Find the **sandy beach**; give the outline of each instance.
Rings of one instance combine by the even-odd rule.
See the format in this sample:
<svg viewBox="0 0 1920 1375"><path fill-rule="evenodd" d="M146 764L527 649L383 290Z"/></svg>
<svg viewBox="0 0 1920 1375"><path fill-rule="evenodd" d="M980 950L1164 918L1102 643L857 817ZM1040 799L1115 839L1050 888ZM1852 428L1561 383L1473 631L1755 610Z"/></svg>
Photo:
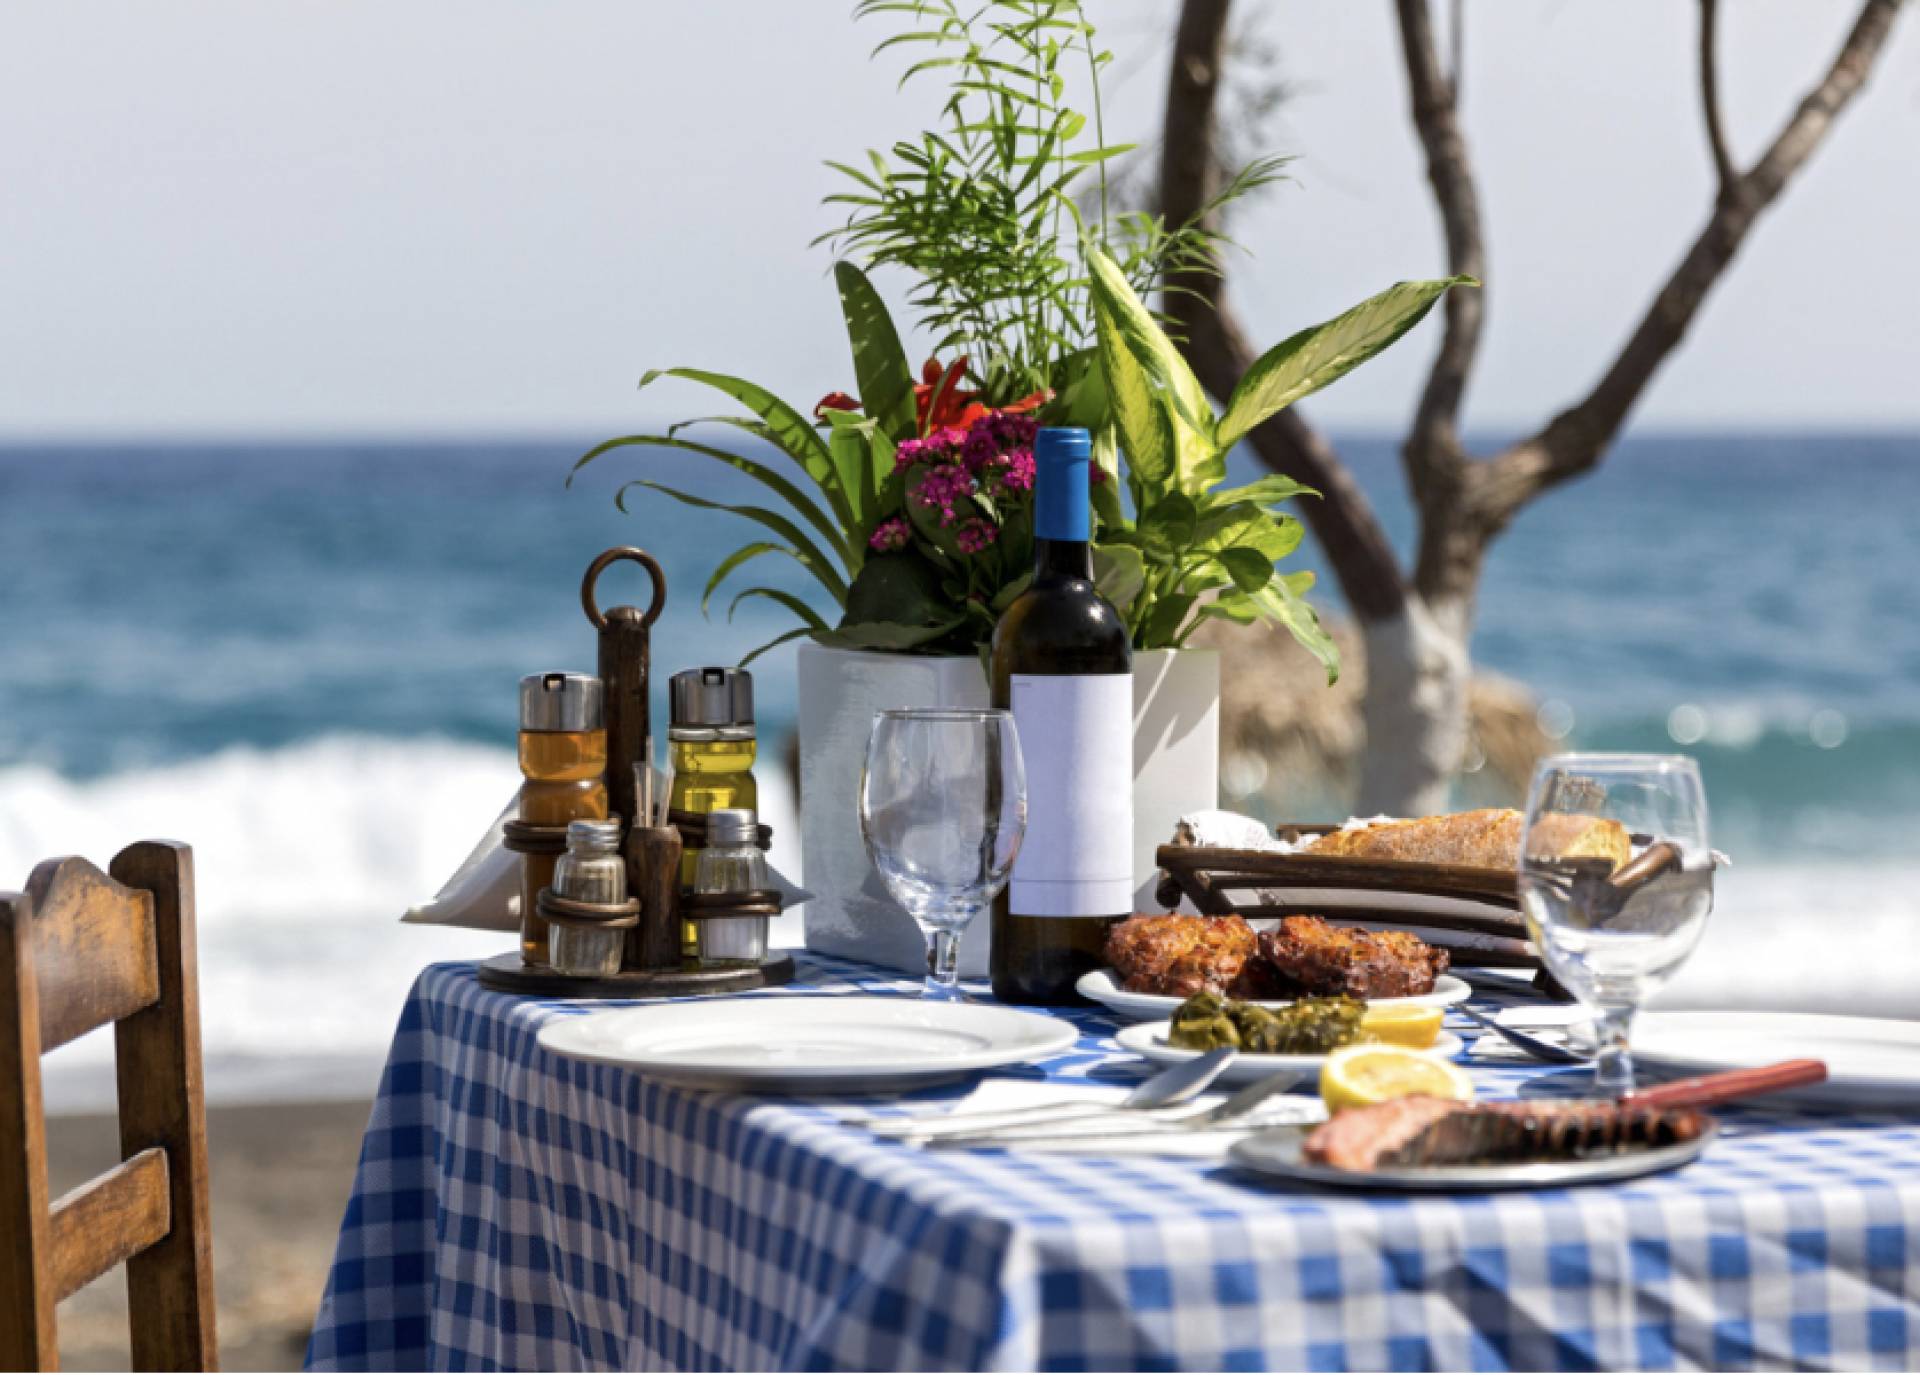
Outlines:
<svg viewBox="0 0 1920 1375"><path fill-rule="evenodd" d="M221 1363L227 1369L298 1370L325 1280L368 1114L366 1101L293 1104L248 1104L208 1109L215 1278ZM59 1310L61 1365L70 1370L126 1369L129 1361L124 1270L114 1270L70 1299ZM55 1196L109 1168L119 1159L114 1119L107 1115L53 1117L49 1123L50 1186Z"/></svg>

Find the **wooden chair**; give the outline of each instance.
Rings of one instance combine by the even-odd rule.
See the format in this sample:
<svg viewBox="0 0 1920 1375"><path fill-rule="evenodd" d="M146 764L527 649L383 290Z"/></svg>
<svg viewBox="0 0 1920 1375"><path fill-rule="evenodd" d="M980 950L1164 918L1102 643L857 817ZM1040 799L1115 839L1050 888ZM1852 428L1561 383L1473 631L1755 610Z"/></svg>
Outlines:
<svg viewBox="0 0 1920 1375"><path fill-rule="evenodd" d="M0 1369L57 1369L56 1304L117 1264L127 1263L132 1362L136 1369L216 1369L216 1347L190 848L169 842L140 842L113 858L110 877L80 858L51 859L34 869L26 894L0 893ZM122 1164L48 1206L41 1055L108 1023L114 1024Z"/></svg>

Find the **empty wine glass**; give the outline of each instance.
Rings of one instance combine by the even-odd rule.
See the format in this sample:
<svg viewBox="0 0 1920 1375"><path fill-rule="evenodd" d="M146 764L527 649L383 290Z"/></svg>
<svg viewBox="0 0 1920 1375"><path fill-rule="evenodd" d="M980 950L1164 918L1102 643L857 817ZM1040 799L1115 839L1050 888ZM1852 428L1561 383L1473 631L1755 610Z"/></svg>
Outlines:
<svg viewBox="0 0 1920 1375"><path fill-rule="evenodd" d="M965 1000L957 984L958 945L965 928L1004 888L1025 832L1027 803L1023 761L1013 717L1003 710L913 709L877 713L862 774L859 813L868 854L892 896L917 922L928 941L928 970L923 997L942 1000Z"/></svg>
<svg viewBox="0 0 1920 1375"><path fill-rule="evenodd" d="M1599 1095L1620 1098L1634 1089L1629 1033L1635 1011L1672 976L1697 946L1712 908L1714 856L1709 848L1706 796L1696 762L1683 756L1625 754L1571 754L1546 758L1537 767L1529 796L1519 870L1519 894L1530 934L1550 972L1594 1015L1598 1051L1593 1088Z"/></svg>

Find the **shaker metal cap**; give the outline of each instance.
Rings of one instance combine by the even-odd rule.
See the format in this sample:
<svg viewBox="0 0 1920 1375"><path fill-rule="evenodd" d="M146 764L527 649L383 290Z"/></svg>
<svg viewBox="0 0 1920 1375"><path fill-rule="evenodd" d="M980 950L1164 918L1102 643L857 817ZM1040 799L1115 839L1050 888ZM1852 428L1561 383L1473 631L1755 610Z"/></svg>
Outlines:
<svg viewBox="0 0 1920 1375"><path fill-rule="evenodd" d="M572 732L604 729L604 688L600 678L584 674L553 672L526 676L519 683L519 723L522 730L550 732L559 731Z"/></svg>
<svg viewBox="0 0 1920 1375"><path fill-rule="evenodd" d="M751 726L754 722L752 675L743 669L704 667L674 674L670 680L671 725L677 727L712 727Z"/></svg>
<svg viewBox="0 0 1920 1375"><path fill-rule="evenodd" d="M706 845L709 849L757 844L757 818L754 809L726 808L708 813Z"/></svg>
<svg viewBox="0 0 1920 1375"><path fill-rule="evenodd" d="M566 836L569 849L578 851L617 850L621 841L621 819L615 816L604 819L577 818L567 823Z"/></svg>

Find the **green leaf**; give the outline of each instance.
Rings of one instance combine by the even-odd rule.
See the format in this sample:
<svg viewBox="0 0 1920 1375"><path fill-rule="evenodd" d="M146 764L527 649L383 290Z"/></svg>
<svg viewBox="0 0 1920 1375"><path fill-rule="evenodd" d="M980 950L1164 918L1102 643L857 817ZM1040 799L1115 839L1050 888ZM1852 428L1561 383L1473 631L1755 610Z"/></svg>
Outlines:
<svg viewBox="0 0 1920 1375"><path fill-rule="evenodd" d="M1216 440L1213 407L1185 359L1134 290L1124 271L1105 250L1095 247L1089 249L1090 289L1099 319L1112 322L1114 332L1172 411L1166 419L1173 441L1177 485L1195 495L1212 487L1225 477L1224 447Z"/></svg>
<svg viewBox="0 0 1920 1375"><path fill-rule="evenodd" d="M942 623L931 626L914 626L883 622L844 624L834 629L812 634L816 641L827 646L847 649L898 652L913 649L938 639L963 623L964 617L955 617Z"/></svg>
<svg viewBox="0 0 1920 1375"><path fill-rule="evenodd" d="M744 590L735 597L729 608L728 619L731 623L739 604L748 598L757 597L772 600L791 611L803 621L810 630L820 631L828 628L825 622L813 608L793 594L777 589L762 587L753 587Z"/></svg>
<svg viewBox="0 0 1920 1375"><path fill-rule="evenodd" d="M1145 565L1141 551L1133 546L1101 543L1094 546L1091 554L1096 589L1124 616L1145 587Z"/></svg>
<svg viewBox="0 0 1920 1375"><path fill-rule="evenodd" d="M762 419L776 444L806 472L823 491L844 529L851 530L858 526L848 493L839 484L836 467L827 446L806 418L764 388L734 377L692 368L676 368L648 371L639 382L643 389L664 375L700 382L730 396Z"/></svg>
<svg viewBox="0 0 1920 1375"><path fill-rule="evenodd" d="M1104 424L1093 430L1090 461L1105 474L1104 479L1092 482L1090 498L1102 532L1116 533L1131 528L1120 498L1119 451L1116 431L1111 424Z"/></svg>
<svg viewBox="0 0 1920 1375"><path fill-rule="evenodd" d="M855 623L872 622L924 625L940 622L951 616L951 602L942 594L939 573L923 556L911 549L892 554L876 555L868 559L848 590L845 620Z"/></svg>
<svg viewBox="0 0 1920 1375"><path fill-rule="evenodd" d="M1305 571L1275 578L1262 590L1252 595L1252 601L1264 615L1283 624L1298 643L1316 658L1325 669L1329 686L1338 680L1340 666L1338 649L1320 622L1317 612L1302 597L1313 584L1315 575Z"/></svg>
<svg viewBox="0 0 1920 1375"><path fill-rule="evenodd" d="M1030 569L1001 588L991 601L991 608L996 614L1004 611L1022 593L1031 585L1032 575Z"/></svg>
<svg viewBox="0 0 1920 1375"><path fill-rule="evenodd" d="M897 331L886 306L866 275L853 263L842 260L833 267L852 352L852 359L863 409L889 439L896 442L915 435L916 421L912 374Z"/></svg>
<svg viewBox="0 0 1920 1375"><path fill-rule="evenodd" d="M1244 546L1236 546L1221 550L1213 556L1226 570L1236 587L1243 593L1252 594L1258 592L1273 578L1274 562L1257 549Z"/></svg>
<svg viewBox="0 0 1920 1375"><path fill-rule="evenodd" d="M1277 475L1268 475L1244 486L1216 491L1211 494L1213 501L1225 504L1248 502L1268 506L1300 496L1318 497L1321 493L1288 477Z"/></svg>
<svg viewBox="0 0 1920 1375"><path fill-rule="evenodd" d="M1194 501L1183 492L1171 491L1153 501L1141 515L1137 527L1138 534L1149 548L1171 556L1186 552L1193 544L1198 523L1198 514Z"/></svg>
<svg viewBox="0 0 1920 1375"><path fill-rule="evenodd" d="M1095 296L1096 338L1107 400L1133 476L1146 488L1155 491L1169 486L1176 478L1175 444L1170 419L1155 393L1150 376L1128 348L1120 324L1099 296Z"/></svg>
<svg viewBox="0 0 1920 1375"><path fill-rule="evenodd" d="M847 544L849 566L857 569L859 558L851 552L856 548L864 548L865 540L871 533L870 515L877 506L877 486L870 458L870 446L863 426L835 426L830 429L828 443L838 481L849 496L849 505L853 508L854 521Z"/></svg>
<svg viewBox="0 0 1920 1375"><path fill-rule="evenodd" d="M574 464L574 473L601 455L621 447L663 447L693 453L726 465L754 478L782 498L826 540L829 548L850 564L857 562L846 531L820 511L799 486L766 465L733 453L695 442L668 436L636 435L607 441L591 450ZM742 422L751 428L755 422Z"/></svg>
<svg viewBox="0 0 1920 1375"><path fill-rule="evenodd" d="M1299 331L1260 357L1237 384L1217 434L1221 450L1230 449L1253 428L1287 406L1338 379L1388 347L1419 322L1446 291L1455 286L1478 286L1471 277L1401 282L1330 321Z"/></svg>
<svg viewBox="0 0 1920 1375"><path fill-rule="evenodd" d="M753 558L769 553L792 553L785 546L770 542L755 542L744 546L727 557L716 567L703 591L700 608L703 617L707 615L712 596L727 576Z"/></svg>
<svg viewBox="0 0 1920 1375"><path fill-rule="evenodd" d="M742 658L737 666L743 668L765 653L783 644L798 638L815 634L813 630L806 626L800 626L788 631L757 647Z"/></svg>
<svg viewBox="0 0 1920 1375"><path fill-rule="evenodd" d="M787 541L789 553L819 580L838 604L844 605L848 585L840 571L819 548L793 523L777 513L756 506L724 503L703 498L648 479L638 479L624 485L616 495L616 504L625 512L625 493L631 487L638 486L657 491L694 508L727 512L762 525Z"/></svg>
<svg viewBox="0 0 1920 1375"><path fill-rule="evenodd" d="M1181 627L1186 620L1196 599L1195 594L1179 593L1158 598L1139 635L1137 647L1143 649L1156 649L1172 647L1176 644Z"/></svg>
<svg viewBox="0 0 1920 1375"><path fill-rule="evenodd" d="M1285 558L1298 546L1304 528L1293 517L1271 511L1253 502L1239 502L1206 511L1199 523L1194 544L1199 551L1214 552L1241 544L1258 550L1272 562Z"/></svg>

